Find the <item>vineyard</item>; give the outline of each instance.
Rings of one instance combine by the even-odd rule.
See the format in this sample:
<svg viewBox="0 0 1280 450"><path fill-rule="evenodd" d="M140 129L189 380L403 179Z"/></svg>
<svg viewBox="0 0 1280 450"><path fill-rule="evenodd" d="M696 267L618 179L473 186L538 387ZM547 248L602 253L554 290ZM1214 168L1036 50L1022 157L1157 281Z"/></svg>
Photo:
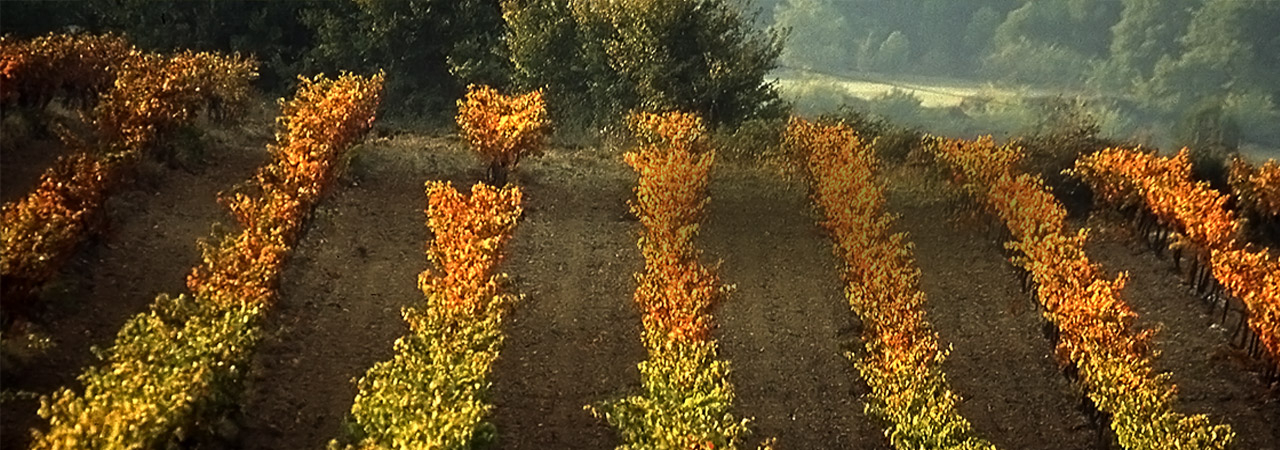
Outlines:
<svg viewBox="0 0 1280 450"><path fill-rule="evenodd" d="M768 165L723 148L697 113L635 113L620 118L627 138L600 148L564 148L547 143L553 129L543 91L511 92L476 85L457 101L457 132L431 134L387 126L378 117L386 74L305 76L275 104L257 99L248 88L258 69L253 59L225 53L144 53L116 35L52 35L29 41L0 40L0 100L8 110L68 110L42 135L0 152L0 194L3 200L3 449L158 448L841 449L1280 449L1280 263L1277 250L1245 233L1246 226L1280 220L1280 175L1275 164L1232 160L1224 190L1192 178L1189 154L1109 147L1081 155L1067 173L1093 194L1087 214L1073 215L1015 144L927 136L905 161L881 159L876 140L841 120L791 118ZM199 171L170 166L167 143L194 126L208 153Z"/></svg>

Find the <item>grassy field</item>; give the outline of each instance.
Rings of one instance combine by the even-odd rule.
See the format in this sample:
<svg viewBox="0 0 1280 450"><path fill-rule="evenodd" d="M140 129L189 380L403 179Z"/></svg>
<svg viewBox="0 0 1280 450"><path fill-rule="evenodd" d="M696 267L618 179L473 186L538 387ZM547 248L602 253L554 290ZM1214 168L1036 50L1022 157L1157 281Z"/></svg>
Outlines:
<svg viewBox="0 0 1280 450"><path fill-rule="evenodd" d="M831 111L850 101L870 103L870 111L887 116L891 119L951 137L970 138L977 134L1008 136L1022 134L1037 123L1038 113L1023 104L1023 100L1057 98L1086 99L1087 110L1099 121L1103 136L1129 140L1164 149L1172 148L1175 144L1166 127L1143 125L1125 117L1119 110L1105 106L1107 101L1093 93L1067 89L1002 85L986 81L910 75L841 74L785 68L771 72L783 97L795 103L799 111L808 114L818 114ZM1280 147L1246 142L1240 146L1240 153L1257 163L1280 157ZM882 105L886 95L907 93L918 100L920 109Z"/></svg>

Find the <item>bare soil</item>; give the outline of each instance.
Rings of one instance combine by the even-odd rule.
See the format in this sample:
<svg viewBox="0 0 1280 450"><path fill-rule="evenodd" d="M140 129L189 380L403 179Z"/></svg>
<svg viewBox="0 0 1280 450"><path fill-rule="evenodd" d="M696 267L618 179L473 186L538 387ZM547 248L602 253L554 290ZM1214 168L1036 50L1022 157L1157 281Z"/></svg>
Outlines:
<svg viewBox="0 0 1280 450"><path fill-rule="evenodd" d="M960 413L972 423L976 432L998 447L1010 449L1099 449L1098 425L1090 422L1080 407L1081 393L1064 377L1052 355L1053 346L1042 334L1044 319L1019 284L1019 277L1002 253L1004 240L985 222L947 212L964 206L943 193L946 185L926 171L904 168L888 171L896 187L889 198L889 209L901 215L898 229L908 232L921 272L921 287L927 296L927 317L951 352L943 367L952 388L966 400L960 404Z"/></svg>
<svg viewBox="0 0 1280 450"><path fill-rule="evenodd" d="M219 193L250 177L256 168L269 160L265 147L270 137L265 127L250 127L210 131L202 139L206 147L204 161L186 171L147 160L138 166L131 181L113 194L106 204L106 227L86 242L63 270L44 290L30 323L19 323L18 327L50 338L54 347L45 351L23 348L21 339L12 343L14 359L5 361L3 388L47 395L60 386L79 386L76 377L86 365L98 362L91 348L108 347L127 318L145 311L159 293L185 293L185 277L201 258L195 240L208 236L212 223L234 223L234 219L215 201ZM35 186L41 173L64 149L51 141L40 141L4 149L0 176L6 201L22 197ZM28 398L4 403L1 429L3 448L27 448L28 430L40 422L35 414L39 404L34 398Z"/></svg>
<svg viewBox="0 0 1280 450"><path fill-rule="evenodd" d="M466 187L484 176L481 164L454 137L378 131L355 150L341 182L317 208L285 271L279 302L263 327L266 337L255 356L241 408L221 429L226 447L252 449L319 448L344 433L357 379L374 363L390 357L393 340L405 333L400 308L421 301L415 278L426 267L425 180L445 179ZM617 433L582 408L638 389L637 363L645 357L632 292L641 261L635 243L639 226L626 211L635 177L613 150L554 149L518 168L515 181L525 189L525 211L502 267L513 291L524 296L505 324L507 338L493 374L491 396L498 449L601 449L618 445ZM863 413L866 388L844 353L859 346L858 326L842 293L830 242L816 223L804 185L743 162L721 161L713 176L708 216L698 239L706 263L720 262L721 281L737 288L716 312L721 357L731 362L737 416L755 418L748 447L773 436L781 449L888 449L881 425ZM909 233L922 273L928 318L952 352L944 365L951 387L965 398L960 410L979 434L1006 449L1098 449L1097 429L1078 408L1080 392L1061 375L1041 330L1042 321L1001 252L1001 241L978 225L952 220L943 183L920 169L890 167L884 172L893 189L887 208L901 216L896 229ZM264 131L215 141L211 162L197 173L156 169L153 182L124 192L111 204L111 231L88 243L47 294L48 308L35 320L57 346L7 371L3 387L43 394L73 381L85 365L95 363L89 346L106 346L125 319L144 310L158 292L183 292L183 278L198 258L194 240L207 235L210 223L227 220L215 194L248 177L266 159ZM1097 233L1088 251L1111 272L1128 269L1133 276L1125 295L1148 326L1161 326L1158 363L1180 387L1180 410L1205 413L1236 428L1239 449L1279 449L1277 394L1266 389L1163 260L1129 246L1124 235ZM34 400L19 400L3 405L3 448L25 448L28 428L38 425ZM6 180L47 161L6 147L3 160L5 198L22 184Z"/></svg>
<svg viewBox="0 0 1280 450"><path fill-rule="evenodd" d="M1236 448L1278 450L1280 444L1280 385L1267 387L1259 375L1263 369L1258 360L1251 359L1244 350L1230 344L1235 320L1221 321L1221 308L1209 315L1208 306L1181 277L1168 254L1162 258L1142 245L1118 215L1098 214L1093 221L1096 232L1091 236L1087 250L1095 261L1102 264L1113 278L1121 271L1127 272L1130 278L1124 293L1125 299L1139 316L1139 326L1158 329L1153 345L1159 354L1155 361L1157 369L1170 374L1172 383L1177 385L1179 411L1191 414L1207 414L1212 422L1230 424L1236 434Z"/></svg>

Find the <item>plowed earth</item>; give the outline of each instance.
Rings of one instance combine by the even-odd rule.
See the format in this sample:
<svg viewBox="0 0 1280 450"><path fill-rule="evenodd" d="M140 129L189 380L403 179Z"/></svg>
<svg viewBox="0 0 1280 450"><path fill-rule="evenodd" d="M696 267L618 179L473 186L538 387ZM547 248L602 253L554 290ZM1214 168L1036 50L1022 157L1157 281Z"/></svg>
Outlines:
<svg viewBox="0 0 1280 450"><path fill-rule="evenodd" d="M455 137L377 130L355 152L338 186L317 208L285 271L279 300L266 324L240 409L197 447L258 449L319 448L343 433L358 379L369 366L390 356L393 341L405 332L399 309L421 300L415 276L426 267L425 180L444 179L465 187L483 176L480 164ZM582 408L638 388L637 364L645 355L639 340L639 314L632 304L633 276L642 264L635 243L639 226L626 211L635 177L614 150L554 149L518 168L517 181L526 191L525 216L517 228L502 269L511 277L511 289L524 296L505 324L507 337L491 380L498 449L602 449L618 445L614 431ZM748 445L775 436L781 449L888 449L881 425L863 413L865 386L845 354L860 348L859 327L844 300L829 240L817 225L804 185L742 161L719 161L710 187L711 203L698 242L708 263L720 262L721 281L737 288L716 311L721 357L730 361L738 416L755 418ZM1042 320L1003 255L997 234L972 221L955 220L955 203L937 177L920 168L891 166L883 172L892 190L887 208L900 216L896 229L910 233L927 297L927 316L951 351L945 367L951 387L965 398L960 409L979 433L1003 449L1095 449L1109 446L1079 407L1080 391L1062 376L1041 330ZM9 363L3 388L45 394L62 385L76 385L75 374L96 361L89 347L107 345L128 316L144 311L158 292L183 292L183 278L199 257L194 243L216 222L231 222L214 198L267 160L264 126L246 134L206 133L206 162L193 172L157 167L110 203L108 229L85 245L50 289L33 322L56 346ZM1095 235L1089 253L1111 273L1125 269L1133 275L1125 294L1147 327L1160 327L1158 368L1171 371L1180 389L1180 408L1234 426L1239 449L1280 450L1280 401L1267 389L1168 263L1129 241L1114 217L1092 223L1110 230ZM3 198L12 199L29 189L58 146L38 143L3 150ZM44 425L34 414L39 402L27 399L4 404L3 448L26 448L30 428Z"/></svg>

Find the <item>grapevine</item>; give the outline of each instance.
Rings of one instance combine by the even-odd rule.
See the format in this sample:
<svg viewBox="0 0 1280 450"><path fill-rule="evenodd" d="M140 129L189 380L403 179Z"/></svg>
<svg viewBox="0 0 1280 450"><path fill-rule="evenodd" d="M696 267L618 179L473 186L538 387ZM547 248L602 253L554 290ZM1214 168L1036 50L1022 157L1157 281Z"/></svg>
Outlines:
<svg viewBox="0 0 1280 450"><path fill-rule="evenodd" d="M517 96L506 96L487 86L471 85L465 98L457 102L459 112L456 119L462 136L489 165L489 182L496 186L506 185L508 175L516 166L520 159L541 148L548 132L548 121L542 89Z"/></svg>
<svg viewBox="0 0 1280 450"><path fill-rule="evenodd" d="M34 430L34 449L99 449L173 447L195 431L215 423L223 406L237 396L239 382L260 335L260 323L288 252L306 215L332 177L332 169L344 150L370 126L380 96L382 75L371 78L352 77L304 79L294 100L284 103L273 161L259 170L256 178L260 196L235 195L232 209L242 219L243 231L235 236L222 236L217 244L204 243L205 258L188 279L193 295L159 295L149 311L135 316L122 327L114 343L102 353L106 364L86 369L78 378L85 388L80 394L64 387L41 399L40 416L49 422L48 430Z"/></svg>
<svg viewBox="0 0 1280 450"><path fill-rule="evenodd" d="M22 104L39 107L61 95L71 103L89 105L93 99L112 85L123 61L139 52L124 39L118 35L60 34L53 33L30 40L17 40L8 36L0 37L0 104Z"/></svg>
<svg viewBox="0 0 1280 450"><path fill-rule="evenodd" d="M1175 230L1174 246L1195 255L1201 264L1208 267L1213 277L1226 292L1242 301L1246 306L1249 325L1262 349L1270 356L1274 370L1280 370L1280 274L1280 259L1263 249L1250 245L1239 236L1242 226L1233 213L1225 207L1228 197L1210 188L1206 182L1192 182L1189 152L1185 148L1172 158L1134 150L1108 148L1078 160L1072 172L1087 182L1110 204L1141 205L1151 212L1162 225ZM1268 175L1257 176L1258 183L1266 183Z"/></svg>
<svg viewBox="0 0 1280 450"><path fill-rule="evenodd" d="M488 375L502 343L501 323L517 296L501 292L505 277L496 268L521 212L521 190L513 185L498 189L477 183L468 197L444 182L428 182L428 224L435 235L427 253L435 268L420 273L419 287L425 296L424 305L406 308L403 313L411 333L397 340L393 359L375 364L358 383L359 389L351 412L361 436L360 449L410 448L467 449L492 437L486 419L492 407L483 399L489 386Z"/></svg>
<svg viewBox="0 0 1280 450"><path fill-rule="evenodd" d="M1090 261L1084 251L1088 229L1073 234L1065 232L1066 211L1037 176L1015 173L1017 159L998 155L1019 155L1020 150L1011 145L997 147L989 137L974 141L931 139L934 154L956 173L965 174L963 188L1005 224L1014 240L1005 245L1017 253L1012 262L1027 272L1046 319L1056 327L1056 354L1060 363L1078 378L1089 400L1106 416L1122 447L1132 449L1165 448L1202 449L1225 449L1235 436L1228 425L1211 425L1205 415L1184 415L1173 410L1176 389L1165 374L1156 373L1149 348L1152 332L1135 327L1136 315L1120 297L1128 275L1122 274L1115 280L1105 280L1099 267ZM986 160L1000 163L978 165L973 163Z"/></svg>
<svg viewBox="0 0 1280 450"><path fill-rule="evenodd" d="M208 296L219 299L234 299L239 302L268 303L274 294L284 255L297 237L306 214L331 183L335 167L342 155L372 124L380 98L382 78L382 74L369 78L345 75L333 81L319 76L314 79L304 79L293 100L281 101L282 115L278 120L276 143L268 147L276 158L258 171L250 182L220 196L219 201L231 211L245 231L237 236L199 242L204 261L188 275L187 284L193 294L234 293L230 296Z"/></svg>
<svg viewBox="0 0 1280 450"><path fill-rule="evenodd" d="M197 110L219 104L231 109L247 100L250 79L255 78L256 63L234 56L186 52L171 56L143 53L127 48L122 39L109 35L99 37L54 35L22 44L5 44L4 51L26 56L26 63L6 62L4 77L16 85L13 96L32 89L21 80L40 76L46 71L60 72L56 77L73 77L84 82L62 81L70 88L92 89L108 83L111 87L102 93L96 106L86 114L86 121L98 132L92 145L68 134L62 137L75 154L60 158L42 177L40 184L24 198L4 205L0 223L0 268L6 312L25 309L39 288L51 279L91 231L108 197L132 162L140 158L161 133L191 121Z"/></svg>
<svg viewBox="0 0 1280 450"><path fill-rule="evenodd" d="M1233 194L1237 199L1242 210L1249 211L1261 217L1268 218L1275 218L1280 217L1280 165L1273 159L1269 160L1260 167L1254 167L1238 156L1231 159L1228 169L1228 179Z"/></svg>
<svg viewBox="0 0 1280 450"><path fill-rule="evenodd" d="M635 200L630 206L645 228L638 242L646 267L636 275L638 285L634 298L642 313L643 339L649 358L639 364L643 388L641 393L588 409L618 429L624 442L620 449L678 448L683 449L737 448L747 431L747 420L737 420L729 413L735 396L727 378L728 362L717 359L717 344L709 334L713 326L710 311L726 292L713 270L697 262L700 251L693 243L708 200L706 194L709 171L716 154L700 138L706 131L701 119L692 113L673 112L664 114L634 113L628 122L641 143L637 150L624 154L626 162L639 174Z"/></svg>
<svg viewBox="0 0 1280 450"><path fill-rule="evenodd" d="M794 153L805 158L814 205L826 218L820 223L834 239L833 251L842 263L840 272L850 306L864 325L865 354L854 358L856 366L871 389L866 409L868 413L889 423L885 433L896 449L995 449L992 444L974 435L970 424L956 409L961 398L947 385L942 366L947 352L940 348L938 335L924 318L925 295L918 288L920 273L914 262L910 244L903 233L891 233L894 217L884 212L884 188L872 178L878 162L870 148L845 124L827 125L792 117L784 142Z"/></svg>

